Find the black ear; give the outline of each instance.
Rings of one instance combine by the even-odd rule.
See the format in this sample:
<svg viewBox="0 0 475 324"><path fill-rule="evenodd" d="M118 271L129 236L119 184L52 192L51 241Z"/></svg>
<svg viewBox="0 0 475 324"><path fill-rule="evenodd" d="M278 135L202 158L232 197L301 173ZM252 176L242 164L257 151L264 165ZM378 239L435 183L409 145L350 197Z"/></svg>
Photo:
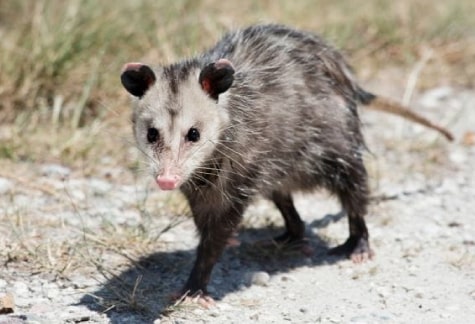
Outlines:
<svg viewBox="0 0 475 324"><path fill-rule="evenodd" d="M201 72L199 77L199 81L202 88L212 99L218 100L218 95L228 90L231 86L234 80L234 69L230 61L226 59L219 59L219 60L204 67Z"/></svg>
<svg viewBox="0 0 475 324"><path fill-rule="evenodd" d="M150 67L141 63L127 63L124 67L122 71L121 77L121 81L124 87L128 92L134 96L138 97L142 97L146 92L155 82L156 78L154 73Z"/></svg>

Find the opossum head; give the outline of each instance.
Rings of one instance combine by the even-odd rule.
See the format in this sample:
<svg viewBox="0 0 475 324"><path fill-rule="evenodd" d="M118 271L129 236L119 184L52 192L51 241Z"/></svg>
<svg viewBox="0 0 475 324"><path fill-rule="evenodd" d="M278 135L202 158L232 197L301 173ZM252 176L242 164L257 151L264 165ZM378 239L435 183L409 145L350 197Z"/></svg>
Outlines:
<svg viewBox="0 0 475 324"><path fill-rule="evenodd" d="M233 82L234 69L231 63L224 58L202 67L196 62L191 61L160 68L154 70L148 66L140 63L129 63L124 66L121 76L121 80L124 87L133 97L134 102L133 121L134 133L139 149L145 156L149 163L153 175L159 187L163 190L171 190L177 188L189 179L192 174L206 174L207 170L202 168L204 164L211 156L216 147L223 129L227 127L229 116L225 105L227 93Z"/></svg>

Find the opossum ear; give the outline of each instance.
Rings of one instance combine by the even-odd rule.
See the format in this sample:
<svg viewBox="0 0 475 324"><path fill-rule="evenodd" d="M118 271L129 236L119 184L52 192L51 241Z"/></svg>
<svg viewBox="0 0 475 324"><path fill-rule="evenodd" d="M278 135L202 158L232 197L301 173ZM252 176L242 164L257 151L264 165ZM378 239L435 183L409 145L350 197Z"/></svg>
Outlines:
<svg viewBox="0 0 475 324"><path fill-rule="evenodd" d="M155 82L156 78L154 73L150 67L141 63L128 63L123 66L121 77L121 81L124 87L128 92L134 96L138 97L142 97L146 92Z"/></svg>
<svg viewBox="0 0 475 324"><path fill-rule="evenodd" d="M234 68L229 60L225 59L219 59L219 60L204 67L201 72L199 78L199 82L203 90L213 99L218 100L218 95L228 90L231 86L234 80Z"/></svg>

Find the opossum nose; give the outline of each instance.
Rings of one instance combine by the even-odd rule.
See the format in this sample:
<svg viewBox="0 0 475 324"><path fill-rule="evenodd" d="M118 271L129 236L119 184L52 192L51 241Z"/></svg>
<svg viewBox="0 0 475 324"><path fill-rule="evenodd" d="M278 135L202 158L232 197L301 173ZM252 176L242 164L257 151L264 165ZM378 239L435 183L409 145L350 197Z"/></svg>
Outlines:
<svg viewBox="0 0 475 324"><path fill-rule="evenodd" d="M161 190L172 190L177 188L180 181L180 177L177 175L161 175L157 176L156 181L158 185Z"/></svg>

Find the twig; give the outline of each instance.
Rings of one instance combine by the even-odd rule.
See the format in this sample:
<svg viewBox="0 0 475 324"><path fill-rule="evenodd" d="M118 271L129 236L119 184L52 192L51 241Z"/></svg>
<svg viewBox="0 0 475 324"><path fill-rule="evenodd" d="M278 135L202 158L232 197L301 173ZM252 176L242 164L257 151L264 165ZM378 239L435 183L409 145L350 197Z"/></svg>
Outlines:
<svg viewBox="0 0 475 324"><path fill-rule="evenodd" d="M421 59L417 63L411 72L408 78L405 91L403 97L402 102L405 106L409 105L411 99L420 74L422 70L428 62L433 56L433 50L428 48L424 53Z"/></svg>

